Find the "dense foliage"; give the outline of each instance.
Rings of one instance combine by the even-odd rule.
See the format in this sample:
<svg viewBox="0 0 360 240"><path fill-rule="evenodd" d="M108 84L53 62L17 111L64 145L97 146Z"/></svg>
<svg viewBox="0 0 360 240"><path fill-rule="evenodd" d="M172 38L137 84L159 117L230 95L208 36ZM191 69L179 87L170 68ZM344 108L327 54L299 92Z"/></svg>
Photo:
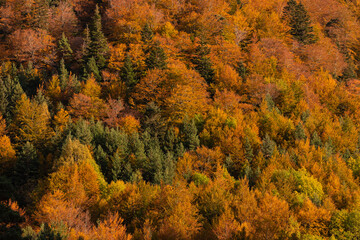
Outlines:
<svg viewBox="0 0 360 240"><path fill-rule="evenodd" d="M297 239L360 239L360 67L360 2L352 0L4 0L0 0L0 239L75 239Z"/></svg>

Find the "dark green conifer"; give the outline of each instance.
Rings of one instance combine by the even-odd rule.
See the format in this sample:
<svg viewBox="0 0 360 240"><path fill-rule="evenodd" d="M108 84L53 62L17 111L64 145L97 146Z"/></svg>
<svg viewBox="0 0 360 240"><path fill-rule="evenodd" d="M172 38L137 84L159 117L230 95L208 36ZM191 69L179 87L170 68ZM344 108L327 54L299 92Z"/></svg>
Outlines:
<svg viewBox="0 0 360 240"><path fill-rule="evenodd" d="M91 38L90 47L90 54L95 60L97 64L97 65L100 69L106 66L106 59L109 51L109 47L106 39L102 31L102 27L101 18L98 6L96 6L95 12L92 20L93 20L90 31L90 40Z"/></svg>
<svg viewBox="0 0 360 240"><path fill-rule="evenodd" d="M266 159L270 159L272 156L274 152L276 145L276 143L270 138L268 134L266 134L265 139L264 137L263 142L261 146L261 150L263 154Z"/></svg>
<svg viewBox="0 0 360 240"><path fill-rule="evenodd" d="M250 163L254 157L253 149L251 144L247 136L245 139L244 145L245 153L246 160L247 159Z"/></svg>
<svg viewBox="0 0 360 240"><path fill-rule="evenodd" d="M89 25L87 25L84 31L84 34L83 43L81 47L81 54L82 58L81 59L81 63L85 69L86 64L88 61L90 57L90 45L91 43L90 30L88 26Z"/></svg>
<svg viewBox="0 0 360 240"><path fill-rule="evenodd" d="M183 142L185 147L190 150L194 150L200 145L200 141L197 132L198 132L194 119L190 120L186 117L185 118L183 121L182 126Z"/></svg>
<svg viewBox="0 0 360 240"><path fill-rule="evenodd" d="M93 74L95 78L97 81L101 81L102 78L101 77L100 72L95 59L94 57L91 57L88 62L87 65L87 69L86 73L87 73L89 77L89 74Z"/></svg>
<svg viewBox="0 0 360 240"><path fill-rule="evenodd" d="M313 33L313 27L311 26L311 22L310 17L307 12L303 4L294 0L290 0L287 2L287 6L285 6L284 11L285 18L287 19L291 28L290 33L295 39L304 44L311 44L315 42L316 42L316 38L314 34Z"/></svg>
<svg viewBox="0 0 360 240"><path fill-rule="evenodd" d="M313 145L317 148L322 146L322 142L321 139L316 131L315 131L312 136L310 143Z"/></svg>
<svg viewBox="0 0 360 240"><path fill-rule="evenodd" d="M60 62L59 75L60 87L62 90L66 89L66 88L68 84L69 78L69 74L66 68L64 59L62 58Z"/></svg>
<svg viewBox="0 0 360 240"><path fill-rule="evenodd" d="M163 48L161 47L159 42L158 41L154 41L149 48L148 55L145 61L147 68L148 69L152 69L156 68L161 69L165 69L167 64L166 62L167 58Z"/></svg>
<svg viewBox="0 0 360 240"><path fill-rule="evenodd" d="M206 42L201 41L200 45L197 47L196 51L195 56L193 59L193 63L195 64L195 68L200 74L207 82L208 84L213 83L215 74L213 67L213 65L209 57L208 56L210 52L210 50L205 43Z"/></svg>
<svg viewBox="0 0 360 240"><path fill-rule="evenodd" d="M61 38L58 42L58 46L60 58L64 59L68 62L70 61L72 57L73 51L65 34L63 32Z"/></svg>
<svg viewBox="0 0 360 240"><path fill-rule="evenodd" d="M307 138L305 131L302 124L301 123L300 121L299 123L296 127L294 135L295 135L295 139L298 140L306 140Z"/></svg>
<svg viewBox="0 0 360 240"><path fill-rule="evenodd" d="M147 22L141 32L141 39L145 44L149 44L153 39L153 34L154 36L153 32L150 27L148 23Z"/></svg>
<svg viewBox="0 0 360 240"><path fill-rule="evenodd" d="M120 76L123 82L125 82L126 85L128 89L128 91L131 91L134 86L135 86L137 82L136 75L134 71L133 64L132 62L129 54L127 54L125 58L123 67L122 67L120 72Z"/></svg>

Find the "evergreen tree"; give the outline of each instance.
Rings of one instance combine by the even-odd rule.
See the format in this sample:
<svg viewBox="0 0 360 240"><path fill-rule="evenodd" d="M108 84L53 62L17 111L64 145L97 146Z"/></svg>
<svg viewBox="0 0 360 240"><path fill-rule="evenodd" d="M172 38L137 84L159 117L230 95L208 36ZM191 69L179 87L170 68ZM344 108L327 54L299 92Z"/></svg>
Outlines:
<svg viewBox="0 0 360 240"><path fill-rule="evenodd" d="M245 153L246 160L247 159L251 164L251 162L254 157L253 149L249 140L247 136L245 139L244 145Z"/></svg>
<svg viewBox="0 0 360 240"><path fill-rule="evenodd" d="M321 139L316 131L315 131L312 136L311 141L310 143L316 147L317 148L322 146L322 142Z"/></svg>
<svg viewBox="0 0 360 240"><path fill-rule="evenodd" d="M94 17L93 18L93 22L91 26L90 33L90 40L91 38L90 47L90 53L92 57L94 57L95 60L97 64L100 69L106 66L106 60L109 50L108 44L106 39L102 31L102 27L101 18L98 6L97 4L95 11Z"/></svg>
<svg viewBox="0 0 360 240"><path fill-rule="evenodd" d="M268 134L266 134L265 139L264 137L263 142L261 146L261 150L264 155L264 156L266 159L270 159L272 156L276 146L276 143L270 138Z"/></svg>
<svg viewBox="0 0 360 240"><path fill-rule="evenodd" d="M91 43L90 30L88 26L89 25L87 25L84 31L84 35L83 42L81 49L81 55L82 57L81 62L84 68L85 68L86 64L88 61L90 57L90 45Z"/></svg>
<svg viewBox="0 0 360 240"><path fill-rule="evenodd" d="M290 33L295 39L304 44L311 44L317 41L316 40L314 33L313 35L313 29L311 25L310 17L307 12L304 6L301 2L298 3L294 0L288 0L287 5L284 9L284 14L288 21L291 28Z"/></svg>
<svg viewBox="0 0 360 240"><path fill-rule="evenodd" d="M31 143L27 142L26 143L23 147L22 147L20 152L18 154L18 159L15 168L14 179L15 177L14 182L16 186L22 185L26 183L31 179L37 179L40 173L39 171L40 165L38 156L35 148Z"/></svg>
<svg viewBox="0 0 360 240"><path fill-rule="evenodd" d="M298 140L306 140L307 138L307 137L304 130L303 126L300 121L299 123L296 127L294 135L295 135L295 139Z"/></svg>
<svg viewBox="0 0 360 240"><path fill-rule="evenodd" d="M265 100L267 105L267 109L270 111L272 111L275 107L275 103L272 98L270 94L268 92L265 96Z"/></svg>
<svg viewBox="0 0 360 240"><path fill-rule="evenodd" d="M87 65L87 69L86 73L91 74L95 75L94 76L97 81L101 81L102 78L101 77L100 72L95 59L94 57L91 57L88 62Z"/></svg>
<svg viewBox="0 0 360 240"><path fill-rule="evenodd" d="M141 32L141 40L146 44L150 44L148 43L152 42L153 38L153 32L150 27L148 23L147 22Z"/></svg>
<svg viewBox="0 0 360 240"><path fill-rule="evenodd" d="M129 162L125 163L123 159L117 153L113 156L112 163L112 180L115 181L119 180L120 179L124 181L130 181L133 171L130 163Z"/></svg>
<svg viewBox="0 0 360 240"><path fill-rule="evenodd" d="M3 79L3 81L0 81L0 110L2 115L6 118L7 122L11 121L13 117L15 108L16 108L16 104L19 100L24 92L17 78L11 78L9 74L8 76Z"/></svg>
<svg viewBox="0 0 360 240"><path fill-rule="evenodd" d="M194 119L190 120L186 117L185 118L183 121L182 126L183 142L185 147L190 150L194 150L200 145L200 141L198 136L197 133L198 131L196 127Z"/></svg>
<svg viewBox="0 0 360 240"><path fill-rule="evenodd" d="M73 51L66 36L65 35L63 31L61 38L58 42L58 46L59 54L60 58L64 59L69 63L72 57Z"/></svg>
<svg viewBox="0 0 360 240"><path fill-rule="evenodd" d="M215 74L213 67L213 65L209 57L208 56L210 52L210 50L205 43L206 42L201 41L200 45L197 47L196 51L195 56L193 59L193 63L195 64L195 68L206 81L208 84L213 83Z"/></svg>
<svg viewBox="0 0 360 240"><path fill-rule="evenodd" d="M123 67L122 67L120 72L120 76L123 82L125 82L126 85L128 89L128 93L131 91L136 84L137 82L136 75L133 68L133 64L132 62L129 54L127 54L125 58Z"/></svg>
<svg viewBox="0 0 360 240"><path fill-rule="evenodd" d="M148 55L145 61L147 68L148 69L152 69L156 68L161 69L165 69L167 64L166 62L167 58L167 57L163 49L158 41L155 41L149 48Z"/></svg>
<svg viewBox="0 0 360 240"><path fill-rule="evenodd" d="M165 130L166 124L162 117L162 112L159 106L157 106L154 102L150 102L146 107L142 124L143 129L148 131L149 132L154 136L155 132L160 139L165 134L166 128Z"/></svg>
<svg viewBox="0 0 360 240"><path fill-rule="evenodd" d="M61 240L66 239L59 235L61 234L56 232L46 223L41 225L41 230L37 239L38 240Z"/></svg>
<svg viewBox="0 0 360 240"><path fill-rule="evenodd" d="M69 74L66 68L64 59L62 58L60 62L59 76L60 86L61 90L65 90L68 84L69 78Z"/></svg>

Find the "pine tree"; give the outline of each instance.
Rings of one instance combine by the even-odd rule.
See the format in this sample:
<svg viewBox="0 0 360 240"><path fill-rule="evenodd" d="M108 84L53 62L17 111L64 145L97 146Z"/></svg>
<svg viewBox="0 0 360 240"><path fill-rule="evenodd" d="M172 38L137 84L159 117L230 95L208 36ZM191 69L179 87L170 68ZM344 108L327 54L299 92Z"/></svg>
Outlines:
<svg viewBox="0 0 360 240"><path fill-rule="evenodd" d="M284 9L284 13L285 17L289 22L289 24L291 28L290 33L295 39L304 44L311 44L316 42L316 39L314 34L313 33L313 29L311 25L311 22L310 17L307 12L304 6L301 2L298 3L294 0L288 0L287 5Z"/></svg>
<svg viewBox="0 0 360 240"><path fill-rule="evenodd" d="M148 43L152 42L153 38L153 32L150 27L148 23L147 22L141 32L141 40L146 44L150 44Z"/></svg>
<svg viewBox="0 0 360 240"><path fill-rule="evenodd" d="M132 89L136 84L137 82L136 75L133 68L133 64L132 62L129 54L127 54L125 58L123 67L122 67L120 72L120 76L123 82L125 82L126 85L128 89L128 92L132 90Z"/></svg>
<svg viewBox="0 0 360 240"><path fill-rule="evenodd" d="M11 78L9 74L8 76L3 79L0 83L0 111L2 115L6 118L7 122L10 122L12 120L17 101L20 100L21 96L24 92L17 78Z"/></svg>
<svg viewBox="0 0 360 240"><path fill-rule="evenodd" d="M183 142L185 147L190 150L194 150L200 145L200 141L198 136L197 133L198 131L196 127L194 119L190 120L186 117L185 118L183 121L182 126Z"/></svg>
<svg viewBox="0 0 360 240"><path fill-rule="evenodd" d="M254 157L253 149L249 140L247 136L245 139L244 145L245 153L246 160L247 159L251 164L251 162Z"/></svg>
<svg viewBox="0 0 360 240"><path fill-rule="evenodd" d="M58 44L59 54L60 58L64 59L69 63L72 57L73 51L71 48L71 47L67 38L63 32L61 38L58 42Z"/></svg>
<svg viewBox="0 0 360 240"><path fill-rule="evenodd" d="M93 22L91 26L90 37L91 40L90 45L90 52L91 56L95 59L98 66L101 70L106 64L106 60L109 50L108 44L106 39L102 31L102 27L101 18L98 6L97 4L95 11L94 17L93 18Z"/></svg>
<svg viewBox="0 0 360 240"><path fill-rule="evenodd" d="M307 137L304 130L303 126L300 121L299 123L296 127L295 131L294 135L295 133L295 139L298 140L306 140L307 138Z"/></svg>
<svg viewBox="0 0 360 240"><path fill-rule="evenodd" d="M18 155L18 160L15 169L14 179L15 181L14 182L16 186L22 185L26 183L31 179L37 179L40 173L39 169L40 167L39 159L35 148L31 143L27 142L26 143L21 149L21 150Z"/></svg>
<svg viewBox="0 0 360 240"><path fill-rule="evenodd" d="M197 47L195 56L193 59L193 63L195 64L195 68L206 81L208 84L213 83L215 74L213 67L213 65L209 57L208 56L210 52L210 50L207 46L204 41L201 41L200 45Z"/></svg>
<svg viewBox="0 0 360 240"><path fill-rule="evenodd" d="M161 47L159 42L157 41L155 41L149 48L148 55L145 61L147 68L148 69L152 69L156 68L161 69L165 69L167 64L166 62L167 58L163 48Z"/></svg>
<svg viewBox="0 0 360 240"><path fill-rule="evenodd" d="M85 68L86 64L88 61L90 57L90 45L91 43L90 30L88 26L89 25L87 25L84 31L84 34L83 43L81 47L81 53L82 59L81 57L81 62L84 68Z"/></svg>
<svg viewBox="0 0 360 240"><path fill-rule="evenodd" d="M66 68L64 59L62 58L60 62L59 77L60 82L60 86L61 90L65 90L68 84L69 78L69 74Z"/></svg>
<svg viewBox="0 0 360 240"><path fill-rule="evenodd" d="M322 146L322 142L321 139L316 131L315 131L312 136L311 141L310 143L316 147L317 148Z"/></svg>
<svg viewBox="0 0 360 240"><path fill-rule="evenodd" d="M261 146L261 150L264 155L264 156L266 159L270 159L272 156L276 146L276 143L270 138L268 134L266 134L265 139L264 137L263 142Z"/></svg>
<svg viewBox="0 0 360 240"><path fill-rule="evenodd" d="M89 74L93 74L95 78L97 81L101 81L102 78L101 77L100 72L95 59L94 57L91 57L88 62L87 65L87 71L85 71Z"/></svg>

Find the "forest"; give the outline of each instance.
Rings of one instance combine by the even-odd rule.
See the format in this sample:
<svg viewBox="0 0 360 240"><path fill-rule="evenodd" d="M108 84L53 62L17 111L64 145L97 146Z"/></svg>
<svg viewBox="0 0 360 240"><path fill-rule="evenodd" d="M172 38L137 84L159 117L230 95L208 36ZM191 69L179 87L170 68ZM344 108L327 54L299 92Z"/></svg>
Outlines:
<svg viewBox="0 0 360 240"><path fill-rule="evenodd" d="M244 240L294 240L355 240L360 238L360 0L0 0L0 239L7 240L221 240L233 239Z"/></svg>

